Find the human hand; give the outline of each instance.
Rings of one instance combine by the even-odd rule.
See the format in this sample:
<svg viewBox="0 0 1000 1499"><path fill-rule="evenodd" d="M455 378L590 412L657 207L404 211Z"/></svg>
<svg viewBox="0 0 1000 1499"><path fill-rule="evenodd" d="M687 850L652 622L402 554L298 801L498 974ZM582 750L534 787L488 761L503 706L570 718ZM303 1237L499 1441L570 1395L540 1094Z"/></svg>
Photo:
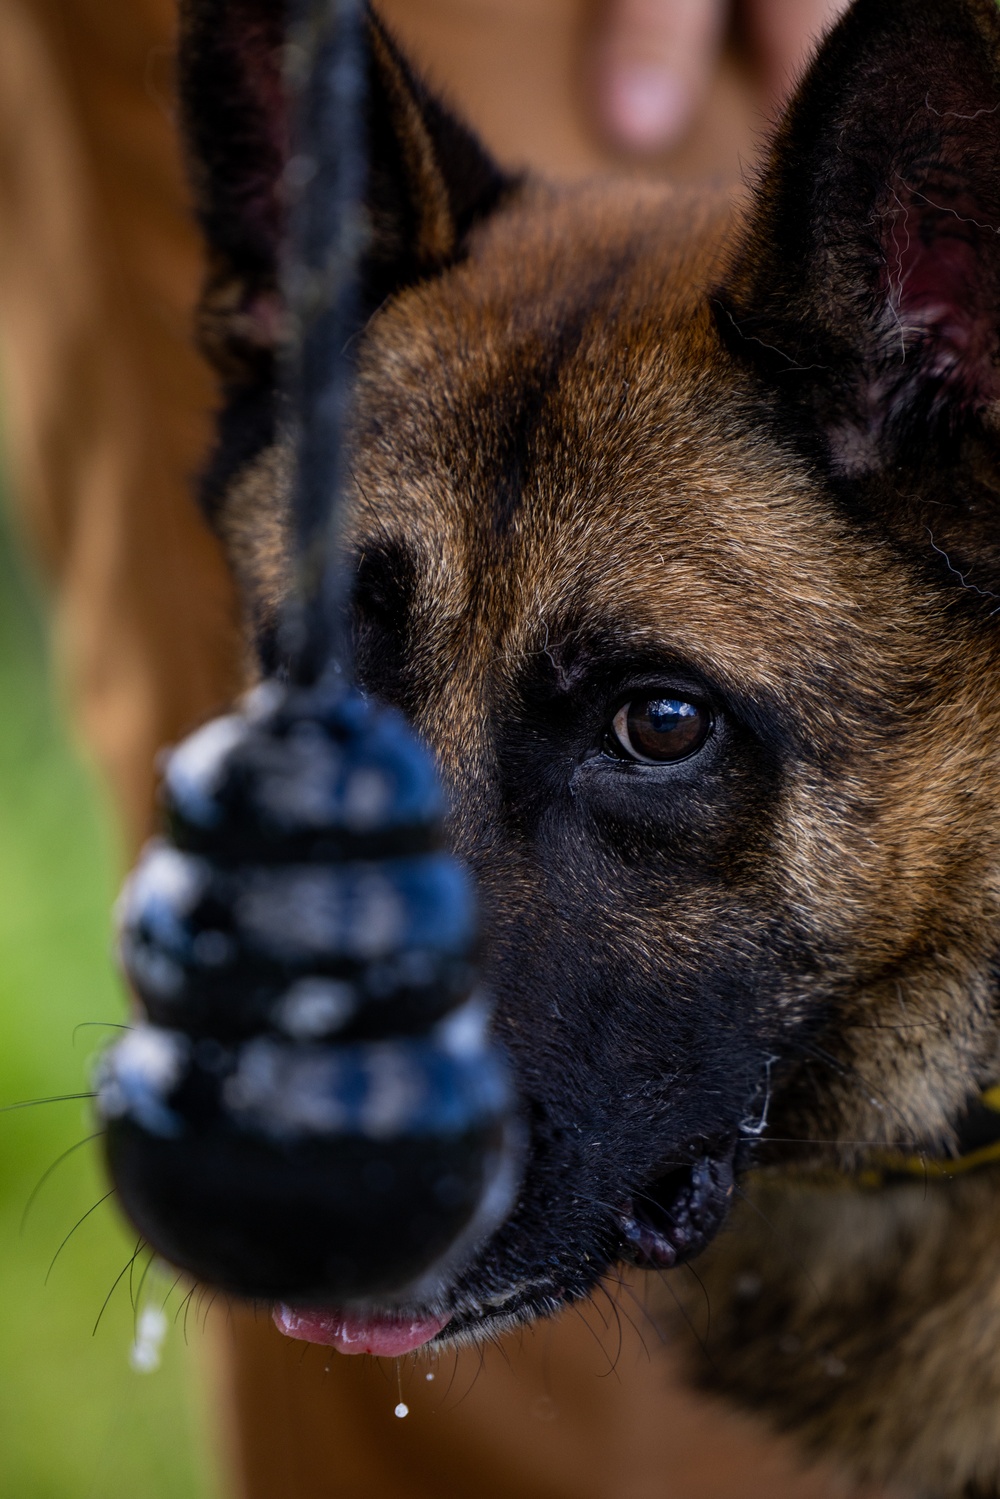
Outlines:
<svg viewBox="0 0 1000 1499"><path fill-rule="evenodd" d="M685 133L707 91L727 27L732 0L603 0L594 39L593 68L595 103L600 124L614 143L631 152L650 152L671 146ZM816 41L847 7L848 0L745 0L740 18L767 95L776 103L787 95Z"/></svg>

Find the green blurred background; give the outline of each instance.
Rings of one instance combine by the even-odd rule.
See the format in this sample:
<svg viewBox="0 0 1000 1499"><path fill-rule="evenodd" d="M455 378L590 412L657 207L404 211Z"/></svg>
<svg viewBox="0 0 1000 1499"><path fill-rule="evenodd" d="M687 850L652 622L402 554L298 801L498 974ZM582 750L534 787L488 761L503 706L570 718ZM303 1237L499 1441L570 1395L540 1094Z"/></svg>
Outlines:
<svg viewBox="0 0 1000 1499"><path fill-rule="evenodd" d="M153 1373L134 1373L128 1360L136 1323L132 1303L146 1260L119 1281L94 1332L103 1301L136 1245L109 1201L85 1218L48 1269L64 1237L105 1191L96 1142L78 1149L40 1180L59 1155L95 1129L86 1102L52 1103L0 1114L0 1499L217 1499L218 1480L209 1448L202 1311L176 1287L165 1304L168 1320L161 1367ZM51 687L44 616L35 582L18 554L4 506L0 541L0 1105L86 1089L93 1053L112 1032L92 1025L124 1019L124 999L110 959L110 913L119 872L114 836L96 784L74 752ZM154 1272L142 1286L142 1301L160 1307L172 1285ZM37 1186L37 1192L23 1226L24 1209Z"/></svg>

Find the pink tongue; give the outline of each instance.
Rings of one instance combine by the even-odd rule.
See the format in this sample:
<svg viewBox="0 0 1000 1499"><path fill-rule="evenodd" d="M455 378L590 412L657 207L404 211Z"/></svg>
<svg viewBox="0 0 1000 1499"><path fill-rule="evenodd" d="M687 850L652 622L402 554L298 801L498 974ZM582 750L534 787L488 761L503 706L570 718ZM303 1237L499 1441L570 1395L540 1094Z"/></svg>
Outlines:
<svg viewBox="0 0 1000 1499"><path fill-rule="evenodd" d="M339 1309L299 1309L280 1304L274 1308L273 1319L281 1332L291 1338L334 1347L343 1354L370 1354L389 1357L402 1355L422 1346L437 1334L449 1320L449 1316L427 1316L420 1318L389 1313L361 1312Z"/></svg>

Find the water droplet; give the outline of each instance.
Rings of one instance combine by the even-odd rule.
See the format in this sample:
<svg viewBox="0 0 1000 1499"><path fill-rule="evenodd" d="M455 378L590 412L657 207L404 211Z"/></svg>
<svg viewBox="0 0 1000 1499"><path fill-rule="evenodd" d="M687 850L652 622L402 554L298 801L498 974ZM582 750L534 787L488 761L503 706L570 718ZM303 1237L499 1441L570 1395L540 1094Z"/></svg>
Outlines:
<svg viewBox="0 0 1000 1499"><path fill-rule="evenodd" d="M134 1342L130 1351L130 1365L136 1372L149 1373L156 1371L160 1365L162 1345L168 1329L168 1320L161 1307L147 1305L138 1316Z"/></svg>
<svg viewBox="0 0 1000 1499"><path fill-rule="evenodd" d="M397 1417L401 1419L406 1417L409 1413L408 1405L400 1401L396 1406L394 1412Z"/></svg>
<svg viewBox="0 0 1000 1499"><path fill-rule="evenodd" d="M435 1379L435 1374L432 1372L428 1372L425 1376L426 1381L431 1382Z"/></svg>

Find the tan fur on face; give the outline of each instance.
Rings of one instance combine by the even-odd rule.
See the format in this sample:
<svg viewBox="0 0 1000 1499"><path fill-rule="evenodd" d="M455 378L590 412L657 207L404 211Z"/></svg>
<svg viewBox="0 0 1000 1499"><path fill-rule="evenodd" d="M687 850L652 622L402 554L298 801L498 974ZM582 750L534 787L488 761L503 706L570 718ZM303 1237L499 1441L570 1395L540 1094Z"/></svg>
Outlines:
<svg viewBox="0 0 1000 1499"><path fill-rule="evenodd" d="M786 1106L773 1133L819 1144L774 1149L788 1178L818 1164L852 1166L876 1144L947 1147L962 1102L1000 1067L993 989L1000 923L1000 700L996 638L878 534L847 524L800 456L782 442L754 384L722 348L707 299L732 233L726 209L652 189L603 187L558 193L530 187L478 232L466 264L397 298L374 322L365 341L360 382L353 540L360 551L400 538L420 559L411 611L418 726L437 751L456 798L456 842L468 842L484 788L498 773L491 724L513 698L526 661L562 650L582 630L610 624L636 644L691 663L732 695L764 702L799 735L756 877L785 903L826 962L810 986L781 995L789 1018L824 1010L823 1061ZM992 1269L993 1181L878 1198L810 1196L807 1187L767 1187L781 1247L745 1212L709 1260L725 1381L870 1473L887 1474L893 1444L907 1446L910 1480L932 1470L940 1493L958 1471L1000 1471L1000 1434L983 1413L1000 1384L975 1323L980 1307L1000 1336L1000 1265ZM258 464L234 491L225 521L238 568L263 609L273 611L287 584L284 459L276 452ZM653 967L662 943L687 940L670 911L635 912L636 955ZM975 1419L942 1391L959 1365L979 1381ZM761 1281L759 1323L740 1321L739 1286L750 1275ZM505 433L530 421L531 445L511 458ZM495 899L528 901L529 874ZM802 1357L782 1353L780 1337L798 1339Z"/></svg>
<svg viewBox="0 0 1000 1499"><path fill-rule="evenodd" d="M626 621L634 639L678 654L733 690L768 693L804 719L818 752L838 764L802 765L786 791L774 876L794 894L804 925L822 931L832 965L858 975L837 1050L852 1073L845 1096L830 1082L821 1104L826 1132L851 1138L939 1143L969 1088L989 1076L997 1057L989 965L998 928L998 848L990 813L998 773L998 708L981 691L984 653L995 661L994 645L946 619L947 603L926 583L919 592L886 545L860 541L832 512L796 457L760 432L739 375L720 351L705 296L721 252L718 219L687 239L701 206L651 193L616 201L579 194L529 200L485 234L467 268L401 300L375 328L359 397L366 416L359 458L357 532L414 539L424 562L417 634L426 668L420 723L454 779L490 773L482 730L524 660L588 619ZM496 536L491 520L491 472L477 442L478 392L504 390L533 355L539 328L578 321L584 331L547 399L551 450L544 449L506 535ZM847 678L855 689L856 712L831 718L826 686ZM884 743L873 720L893 703L900 730ZM682 245L671 246L672 223L686 231ZM615 270L599 292L591 287L609 265ZM902 1003L910 1030L872 1028L897 1025Z"/></svg>
<svg viewBox="0 0 1000 1499"><path fill-rule="evenodd" d="M218 520L218 528L251 618L260 626L275 628L282 603L288 596L294 582L294 566L291 555L290 517L292 456L288 446L277 446L267 449L240 473L228 492Z"/></svg>

